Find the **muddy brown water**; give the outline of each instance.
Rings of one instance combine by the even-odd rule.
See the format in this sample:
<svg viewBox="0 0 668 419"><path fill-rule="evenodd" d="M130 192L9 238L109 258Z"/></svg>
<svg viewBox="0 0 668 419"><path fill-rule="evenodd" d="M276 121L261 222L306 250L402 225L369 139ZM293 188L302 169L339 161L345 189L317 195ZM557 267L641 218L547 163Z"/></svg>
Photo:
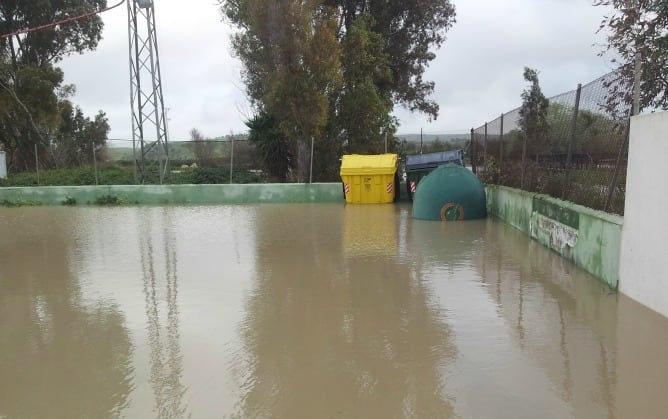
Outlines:
<svg viewBox="0 0 668 419"><path fill-rule="evenodd" d="M409 205L275 204L271 205L98 208L0 208L0 418L570 418L668 418L668 320L607 289L604 285L512 228L496 220L444 223L412 220Z"/></svg>

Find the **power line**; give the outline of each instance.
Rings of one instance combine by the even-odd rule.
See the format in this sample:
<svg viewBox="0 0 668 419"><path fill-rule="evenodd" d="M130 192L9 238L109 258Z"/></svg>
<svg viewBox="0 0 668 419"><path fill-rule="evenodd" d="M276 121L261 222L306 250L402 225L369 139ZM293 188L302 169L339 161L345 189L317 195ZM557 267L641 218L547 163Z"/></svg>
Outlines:
<svg viewBox="0 0 668 419"><path fill-rule="evenodd" d="M58 21L31 28L23 29L10 33L0 35L0 39L8 38L8 37L34 32L41 30L47 29L55 26L72 22L77 20L82 19L111 10L123 4L125 0L121 0L120 2L112 6L99 10L95 11L72 17Z"/></svg>

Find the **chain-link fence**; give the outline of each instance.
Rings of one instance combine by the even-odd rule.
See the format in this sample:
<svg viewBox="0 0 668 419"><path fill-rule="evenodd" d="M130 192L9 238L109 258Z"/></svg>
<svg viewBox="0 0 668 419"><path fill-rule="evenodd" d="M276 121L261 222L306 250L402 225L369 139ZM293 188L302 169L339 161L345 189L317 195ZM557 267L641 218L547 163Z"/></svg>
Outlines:
<svg viewBox="0 0 668 419"><path fill-rule="evenodd" d="M79 150L75 153L77 158L73 163L65 164L58 159L58 149L50 145L35 144L32 151L33 169L11 174L11 179L0 179L0 186L35 186L68 185L131 184L137 183L138 169L141 154L134 149L132 139L107 139L106 145ZM261 169L263 165L254 145L249 141L246 135L232 135L224 137L197 141L172 141L168 142L169 158L165 183L252 183L268 181L267 176ZM154 179L149 177L146 183L158 183L157 174Z"/></svg>
<svg viewBox="0 0 668 419"><path fill-rule="evenodd" d="M169 141L167 146L169 154L169 175L167 181L171 183L243 183L264 181L264 173L260 170L263 165L254 145L248 140L247 135L231 135L215 139L205 139L194 141ZM135 158L136 154L132 147L132 142L126 143L122 140L111 140L106 152L106 160L122 166L130 166L135 164Z"/></svg>
<svg viewBox="0 0 668 419"><path fill-rule="evenodd" d="M550 97L544 132L528 139L520 127L520 107L502 114L497 118L471 131L470 155L473 169L484 182L498 184L546 194L593 208L623 214L625 191L626 161L630 107L620 101L611 100L611 95L625 89L619 81L619 73L611 72L572 91Z"/></svg>

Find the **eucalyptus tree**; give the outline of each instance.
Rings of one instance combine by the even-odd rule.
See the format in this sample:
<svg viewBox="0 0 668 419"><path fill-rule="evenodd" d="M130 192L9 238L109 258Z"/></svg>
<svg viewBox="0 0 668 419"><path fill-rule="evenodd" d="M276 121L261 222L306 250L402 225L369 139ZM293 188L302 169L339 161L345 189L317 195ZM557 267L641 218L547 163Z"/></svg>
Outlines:
<svg viewBox="0 0 668 419"><path fill-rule="evenodd" d="M335 154L341 151L344 143L348 151L377 151L380 138L393 137L398 122L391 115L395 103L426 114L431 118L438 117L438 104L429 98L434 89L434 83L423 80L424 70L435 57L433 50L444 42L446 32L454 22L455 12L450 0L278 0L267 2L248 0L219 0L223 14L238 30L232 37L233 50L243 64L242 74L248 96L257 113L265 112L273 116L291 145L291 152L299 178L303 178L309 139L314 144L322 161L314 165L325 174L334 172L322 160L338 165Z"/></svg>
<svg viewBox="0 0 668 419"><path fill-rule="evenodd" d="M339 29L339 39L343 38L361 16L370 15L374 18L369 30L382 36L384 43L383 53L389 58L392 78L379 81L378 86L383 90L390 92L395 103L405 106L410 110L423 113L435 119L438 115L439 105L429 98L435 87L434 82L423 80L424 73L429 64L436 58L434 50L441 46L445 40L447 32L455 22L455 5L449 0L324 0L324 4L338 8L340 14Z"/></svg>
<svg viewBox="0 0 668 419"><path fill-rule="evenodd" d="M390 64L390 58L383 50L385 41L381 35L370 30L374 20L370 15L366 14L359 17L347 31L341 43L343 52L342 59L343 88L337 102L336 123L346 141L345 148L350 152L366 154L374 154L384 151L384 142L388 137L393 138L397 124L396 119L392 116L393 104L391 92L382 86L392 83L392 70Z"/></svg>
<svg viewBox="0 0 668 419"><path fill-rule="evenodd" d="M249 98L258 112L266 112L275 119L282 133L288 141L295 171L292 176L299 181L306 180L311 146L321 135L328 122L330 95L340 88L340 52L336 37L337 19L332 9L323 7L318 0L295 1L291 0L279 0L267 2L259 2L244 0L230 0L222 3L222 10L230 21L242 29L232 37L234 51L243 63L243 77Z"/></svg>
<svg viewBox="0 0 668 419"><path fill-rule="evenodd" d="M34 163L34 151L36 144L43 161L52 156L49 151L62 122L62 108L59 104L67 99L74 91L74 86L63 86L63 72L54 65L68 55L93 50L101 39L103 24L101 18L97 15L26 33L20 33L24 29L35 28L104 8L107 0L63 0L55 2L46 0L2 0L0 4L0 33L6 35L0 41L0 102L2 106L0 113L0 144L8 154L10 168L17 170L29 169Z"/></svg>

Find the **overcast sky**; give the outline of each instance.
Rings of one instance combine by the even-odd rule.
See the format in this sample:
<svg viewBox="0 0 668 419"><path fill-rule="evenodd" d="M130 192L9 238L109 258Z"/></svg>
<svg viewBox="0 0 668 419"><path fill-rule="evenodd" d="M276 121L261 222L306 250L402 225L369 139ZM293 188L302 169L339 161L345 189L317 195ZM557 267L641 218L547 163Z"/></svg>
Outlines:
<svg viewBox="0 0 668 419"><path fill-rule="evenodd" d="M436 89L433 98L441 106L437 121L429 122L423 115L410 113L398 106L394 111L400 122L399 133L459 133L480 125L521 104L520 94L526 85L522 76L525 65L537 69L544 94L550 96L574 89L578 83L586 83L611 70L610 57L598 57L605 37L596 33L606 9L592 6L589 0L454 0L457 10L457 21L447 35L447 39L426 73L425 79L435 81ZM208 138L247 131L244 123L251 113L240 76L241 64L232 56L229 44L230 26L222 20L215 0L155 0L156 25L165 105L168 109L169 140L187 140L191 128L196 128ZM90 118L99 110L106 112L111 126L110 139L131 139L131 118L129 82L127 6L123 5L101 15L105 24L102 40L95 51L67 58L59 64L65 73L65 81L76 85L78 91L73 99ZM108 0L110 6L118 0Z"/></svg>

